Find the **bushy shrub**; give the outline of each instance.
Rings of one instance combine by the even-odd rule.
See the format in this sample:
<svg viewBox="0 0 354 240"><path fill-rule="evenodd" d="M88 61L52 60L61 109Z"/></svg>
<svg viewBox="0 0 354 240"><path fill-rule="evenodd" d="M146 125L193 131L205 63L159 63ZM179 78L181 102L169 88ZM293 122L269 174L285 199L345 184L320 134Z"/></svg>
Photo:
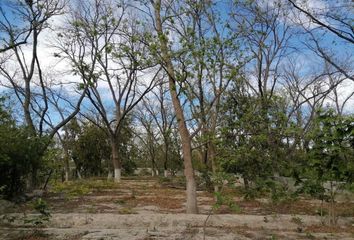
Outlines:
<svg viewBox="0 0 354 240"><path fill-rule="evenodd" d="M27 128L16 125L9 112L4 110L3 104L3 100L0 99L0 173L0 192L6 199L11 199L25 190L25 184L31 174L31 180L35 181L37 177L37 170L43 167L43 158L48 141L47 137L39 137L34 134Z"/></svg>

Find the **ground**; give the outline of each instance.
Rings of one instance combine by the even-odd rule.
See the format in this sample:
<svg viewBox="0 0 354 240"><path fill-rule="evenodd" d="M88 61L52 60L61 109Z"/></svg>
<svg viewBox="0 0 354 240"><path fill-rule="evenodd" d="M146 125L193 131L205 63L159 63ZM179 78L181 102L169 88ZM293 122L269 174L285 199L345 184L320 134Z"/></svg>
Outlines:
<svg viewBox="0 0 354 240"><path fill-rule="evenodd" d="M253 200L244 200L237 189L226 189L225 194L235 203L236 209L225 205L216 209L214 195L205 191L198 191L198 201L200 214L190 215L184 213L185 191L178 186L163 184L157 178L131 178L123 179L121 183L115 183L102 180L93 180L80 182L58 183L54 184L42 197L47 204L40 209L51 214L49 222L33 208L35 200L19 205L9 207L1 214L0 239L18 240L22 239L39 240L47 239L68 240L77 240L82 239L89 240L120 239L139 240L164 239L281 239L354 239L354 200L344 196L336 205L337 225L328 225L328 216L319 217L320 202L312 199L300 198L296 200L288 200L275 203L266 198ZM325 203L323 207L325 213L328 207Z"/></svg>

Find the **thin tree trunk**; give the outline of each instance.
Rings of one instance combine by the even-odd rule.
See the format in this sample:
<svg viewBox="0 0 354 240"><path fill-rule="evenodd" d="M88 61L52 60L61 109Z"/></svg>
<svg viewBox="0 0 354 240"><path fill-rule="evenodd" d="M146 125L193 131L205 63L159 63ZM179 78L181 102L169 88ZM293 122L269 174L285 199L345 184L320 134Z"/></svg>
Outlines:
<svg viewBox="0 0 354 240"><path fill-rule="evenodd" d="M69 160L69 156L70 156L68 152L68 150L65 146L64 149L64 164L65 178L65 182L68 182L69 180L70 171Z"/></svg>
<svg viewBox="0 0 354 240"><path fill-rule="evenodd" d="M164 155L164 177L168 177L168 170L167 166L168 158L168 144L166 139L165 137L165 142L164 146L165 144Z"/></svg>
<svg viewBox="0 0 354 240"><path fill-rule="evenodd" d="M169 88L178 124L179 133L181 138L183 158L184 162L184 172L186 179L186 212L189 213L194 214L198 213L197 202L196 187L196 183L194 174L194 170L192 164L192 151L190 134L186 125L184 113L180 102L178 96L176 88L177 88L175 73L174 69L167 45L167 40L163 31L161 18L160 14L161 8L161 0L157 0L154 5L156 24L156 28L158 36L161 46L162 64L164 64L169 77Z"/></svg>

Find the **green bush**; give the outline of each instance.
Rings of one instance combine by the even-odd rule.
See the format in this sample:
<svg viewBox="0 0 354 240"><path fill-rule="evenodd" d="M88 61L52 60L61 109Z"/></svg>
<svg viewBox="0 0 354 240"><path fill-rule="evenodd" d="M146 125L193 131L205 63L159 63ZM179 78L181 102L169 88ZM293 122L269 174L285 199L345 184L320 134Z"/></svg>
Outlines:
<svg viewBox="0 0 354 240"><path fill-rule="evenodd" d="M38 181L38 173L41 168L46 167L42 160L50 140L46 137L41 137L37 136L31 131L25 127L17 126L10 113L4 110L3 101L0 97L0 173L0 194L4 195L5 198L12 199L23 192L26 186L26 180L31 180L33 185L37 179Z"/></svg>

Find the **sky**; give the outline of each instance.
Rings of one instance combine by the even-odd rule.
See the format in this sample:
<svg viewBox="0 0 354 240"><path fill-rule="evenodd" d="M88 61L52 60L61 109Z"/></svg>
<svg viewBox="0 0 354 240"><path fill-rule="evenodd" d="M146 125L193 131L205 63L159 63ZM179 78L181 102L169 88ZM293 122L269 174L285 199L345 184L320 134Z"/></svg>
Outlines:
<svg viewBox="0 0 354 240"><path fill-rule="evenodd" d="M76 96L75 87L73 88L80 80L78 76L74 76L68 69L72 69L69 63L59 59L54 56L55 50L51 45L54 41L56 34L50 30L46 30L41 34L39 46L39 58L42 64L44 72L49 76L56 79L61 79L58 81L65 83L73 83L67 85L66 89L69 95ZM333 42L337 38L328 33L322 43L326 47L330 47L340 58L348 54L354 54L354 48L351 46L340 41ZM313 63L317 61L315 57L305 50L299 53L297 58L305 68L310 66L311 69ZM353 81L347 80L343 85L339 87L340 97L343 99L354 91L354 85ZM320 0L309 0L308 5L310 9L330 9L329 3L332 1ZM58 16L51 19L51 24L54 28L58 29L63 26L65 19L63 16ZM6 15L12 23L17 23L14 19L14 15L6 6L4 0L0 0L0 5ZM100 87L106 102L110 101L110 94L107 94L107 90L108 86L103 82ZM291 14L293 14L292 18L300 19L302 21L307 21L307 18L302 14L297 11L292 11ZM347 104L345 110L348 113L354 113L354 97ZM302 44L306 39L299 36L298 38L293 40L293 45L303 46ZM23 48L24 55L28 60L32 50L28 47ZM224 14L230 9L225 8L227 1L221 1L220 8L224 8ZM317 27L314 23L309 23L308 28L313 29ZM0 31L0 41L5 35ZM5 90L1 85L0 87L0 93ZM327 105L331 103L331 100L326 100ZM4 79L0 77L0 82L4 81ZM5 55L0 53L0 58ZM4 20L0 17L0 21ZM354 60L352 56L351 60Z"/></svg>

